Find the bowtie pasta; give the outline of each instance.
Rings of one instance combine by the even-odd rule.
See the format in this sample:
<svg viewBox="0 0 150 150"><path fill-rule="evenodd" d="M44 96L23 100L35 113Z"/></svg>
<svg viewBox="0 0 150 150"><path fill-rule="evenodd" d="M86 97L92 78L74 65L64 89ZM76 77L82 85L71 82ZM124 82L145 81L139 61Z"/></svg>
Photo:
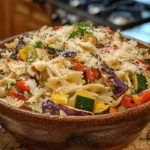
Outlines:
<svg viewBox="0 0 150 150"><path fill-rule="evenodd" d="M48 113L52 115L82 116L91 115L97 115L116 112L135 107L150 100L150 53L149 48L140 48L135 40L128 40L123 37L119 31L113 32L109 27L103 27L95 28L90 23L84 22L79 22L72 25L49 27L45 26L38 31L30 32L17 38L12 43L5 43L5 48L0 48L0 100L13 106L41 113Z"/></svg>

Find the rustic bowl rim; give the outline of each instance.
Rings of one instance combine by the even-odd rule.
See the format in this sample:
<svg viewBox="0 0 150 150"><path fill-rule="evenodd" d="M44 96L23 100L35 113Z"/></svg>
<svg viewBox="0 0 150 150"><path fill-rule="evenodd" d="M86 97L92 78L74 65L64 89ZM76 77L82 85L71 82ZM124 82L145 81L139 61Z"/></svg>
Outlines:
<svg viewBox="0 0 150 150"><path fill-rule="evenodd" d="M3 108L14 112L18 114L24 114L22 115L26 116L39 119L53 120L62 121L60 120L66 121L77 122L92 121L108 119L112 118L113 119L118 118L120 115L120 119L129 119L129 115L131 120L132 117L132 119L137 116L137 113L142 113L145 109L146 107L150 107L150 101L147 102L141 105L135 106L137 107L132 108L122 111L116 113L108 114L99 115L85 116L66 116L54 115L39 113L32 111L26 110L19 108L16 107L8 104L2 101L0 101L0 106L5 107ZM19 37L20 36L24 34L20 34L7 38L2 41L0 41L0 45L4 45L3 44L12 40ZM144 46L148 48L150 48L150 45L143 42L134 38L128 36L124 36L125 38L137 41L138 43L143 45Z"/></svg>
<svg viewBox="0 0 150 150"><path fill-rule="evenodd" d="M25 116L38 119L54 120L61 121L61 120L66 121L77 122L92 121L110 119L115 119L119 118L118 122L121 118L121 120L128 120L136 118L138 114L141 115L148 106L150 109L150 101L145 103L145 104L140 105L133 108L132 108L122 111L110 114L97 115L87 116L67 116L53 115L40 113L27 110L26 110L12 106L2 101L0 101L0 106L4 107L4 108L17 114L23 114L21 115Z"/></svg>

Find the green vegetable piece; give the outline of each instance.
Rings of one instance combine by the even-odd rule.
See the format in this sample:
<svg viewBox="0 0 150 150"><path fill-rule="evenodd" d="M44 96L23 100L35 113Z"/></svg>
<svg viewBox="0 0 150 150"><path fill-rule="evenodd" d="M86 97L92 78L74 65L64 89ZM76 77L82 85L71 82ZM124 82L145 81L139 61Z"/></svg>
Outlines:
<svg viewBox="0 0 150 150"><path fill-rule="evenodd" d="M110 110L109 105L107 108L99 112L95 113L95 115L98 115L105 114L109 113L109 108Z"/></svg>
<svg viewBox="0 0 150 150"><path fill-rule="evenodd" d="M92 27L92 24L91 24L87 22L78 22L74 24L75 30L71 33L70 34L68 37L68 39L74 38L78 36L83 36L86 32L88 34L92 34L92 33L88 31L88 28Z"/></svg>
<svg viewBox="0 0 150 150"><path fill-rule="evenodd" d="M68 39L75 38L77 36L78 36L79 33L77 31L73 31L68 37Z"/></svg>
<svg viewBox="0 0 150 150"><path fill-rule="evenodd" d="M42 42L41 41L37 41L35 47L36 48L41 48L42 46Z"/></svg>
<svg viewBox="0 0 150 150"><path fill-rule="evenodd" d="M93 112L94 102L95 102L94 99L89 98L77 95L76 100L75 108L87 111L92 112Z"/></svg>
<svg viewBox="0 0 150 150"><path fill-rule="evenodd" d="M73 25L76 27L92 27L92 24L88 22L78 22Z"/></svg>
<svg viewBox="0 0 150 150"><path fill-rule="evenodd" d="M134 82L136 93L139 93L144 90L148 89L148 83L146 77L142 74L135 74L135 82Z"/></svg>

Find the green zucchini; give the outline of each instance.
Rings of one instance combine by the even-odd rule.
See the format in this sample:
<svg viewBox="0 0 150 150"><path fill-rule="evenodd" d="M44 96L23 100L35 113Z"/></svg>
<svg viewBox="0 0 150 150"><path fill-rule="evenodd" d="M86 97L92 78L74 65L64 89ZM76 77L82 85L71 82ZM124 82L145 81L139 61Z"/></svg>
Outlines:
<svg viewBox="0 0 150 150"><path fill-rule="evenodd" d="M146 77L142 74L134 74L134 82L135 92L138 93L139 93L144 90L148 88L148 83Z"/></svg>
<svg viewBox="0 0 150 150"><path fill-rule="evenodd" d="M109 113L109 109L110 109L108 105L106 105L102 102L97 102L99 103L95 104L94 109L94 114L97 115Z"/></svg>
<svg viewBox="0 0 150 150"><path fill-rule="evenodd" d="M75 108L87 111L92 112L93 112L94 102L95 104L95 99L93 98L90 97L92 96L89 96L86 94L82 92L83 93L80 92L76 97L76 99Z"/></svg>

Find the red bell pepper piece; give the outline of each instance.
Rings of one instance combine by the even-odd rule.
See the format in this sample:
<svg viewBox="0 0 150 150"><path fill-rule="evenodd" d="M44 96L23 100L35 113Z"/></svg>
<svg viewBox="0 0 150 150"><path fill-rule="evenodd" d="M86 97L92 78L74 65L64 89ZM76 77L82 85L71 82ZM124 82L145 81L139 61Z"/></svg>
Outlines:
<svg viewBox="0 0 150 150"><path fill-rule="evenodd" d="M121 104L126 108L132 108L136 106L137 106L137 104L133 97L129 95L125 95L122 97Z"/></svg>
<svg viewBox="0 0 150 150"><path fill-rule="evenodd" d="M148 89L149 90L145 90L140 93L140 98L139 105L147 102L150 101L150 90Z"/></svg>
<svg viewBox="0 0 150 150"><path fill-rule="evenodd" d="M56 26L52 29L56 31L62 28L62 26Z"/></svg>
<svg viewBox="0 0 150 150"><path fill-rule="evenodd" d="M16 98L19 100L26 101L29 99L25 97L24 96L12 91L11 90L10 95L11 97Z"/></svg>
<svg viewBox="0 0 150 150"><path fill-rule="evenodd" d="M16 84L17 89L21 92L28 91L30 90L30 87L26 85L24 81L18 81Z"/></svg>
<svg viewBox="0 0 150 150"><path fill-rule="evenodd" d="M100 73L98 69L94 68L90 69L92 68L88 68L87 70L86 68L86 76L88 81L91 82L92 82L97 79L100 78Z"/></svg>
<svg viewBox="0 0 150 150"><path fill-rule="evenodd" d="M86 67L77 60L74 60L74 70L79 71L84 71Z"/></svg>
<svg viewBox="0 0 150 150"><path fill-rule="evenodd" d="M113 113L117 112L117 109L115 108L110 108L109 111L109 113Z"/></svg>
<svg viewBox="0 0 150 150"><path fill-rule="evenodd" d="M77 60L74 60L74 70L79 71L85 71L87 79L89 82L92 82L97 79L100 78L100 73L98 69L94 68L88 68L82 64Z"/></svg>

